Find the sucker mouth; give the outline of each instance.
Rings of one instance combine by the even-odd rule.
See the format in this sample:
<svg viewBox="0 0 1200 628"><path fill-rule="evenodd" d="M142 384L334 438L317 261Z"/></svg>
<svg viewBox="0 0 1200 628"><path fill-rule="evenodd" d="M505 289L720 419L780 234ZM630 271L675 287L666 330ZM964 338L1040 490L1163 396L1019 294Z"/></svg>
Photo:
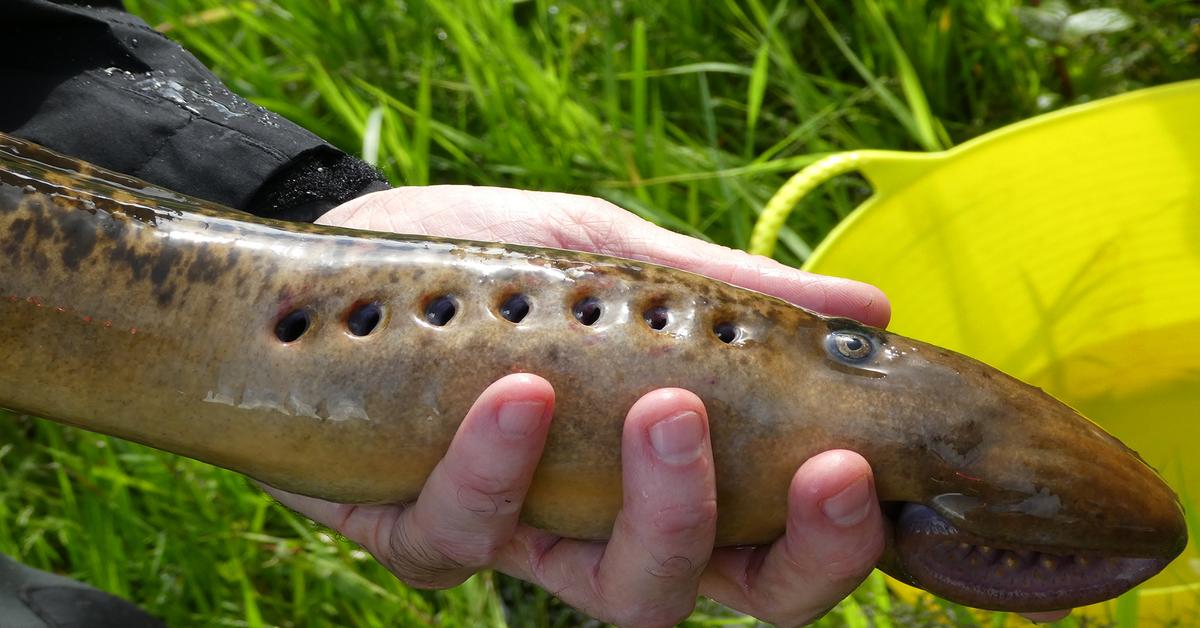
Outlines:
<svg viewBox="0 0 1200 628"><path fill-rule="evenodd" d="M1116 597L1162 570L1171 560L1163 558L1127 557L1068 551L1060 552L994 545L960 530L933 510L923 505L907 503L902 508L896 521L894 547L898 564L915 583L931 593L982 609L1017 612L1052 611L1095 603Z"/></svg>

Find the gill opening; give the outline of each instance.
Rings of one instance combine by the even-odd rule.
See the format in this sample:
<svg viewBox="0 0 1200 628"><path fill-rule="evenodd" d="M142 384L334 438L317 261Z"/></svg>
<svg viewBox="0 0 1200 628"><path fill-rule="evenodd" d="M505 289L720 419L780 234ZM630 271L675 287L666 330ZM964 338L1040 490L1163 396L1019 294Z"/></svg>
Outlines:
<svg viewBox="0 0 1200 628"><path fill-rule="evenodd" d="M352 336L361 338L374 335L387 321L387 306L382 299L369 298L354 302L345 312L341 318L345 331ZM458 297L450 293L431 293L422 297L416 305L416 319L423 324L437 328L447 327L457 318L462 306ZM281 344L295 344L319 324L313 308L307 305L287 310L273 322L273 334ZM495 298L492 310L498 317L514 325L529 323L535 311L535 302L523 292L508 291ZM582 294L565 306L576 324L586 327L594 327L601 323L610 309L603 299L591 294ZM711 337L726 345L738 345L745 337L744 329L723 312L712 312L710 330ZM676 319L671 307L660 301L655 301L643 309L641 320L648 329L657 332L668 332Z"/></svg>

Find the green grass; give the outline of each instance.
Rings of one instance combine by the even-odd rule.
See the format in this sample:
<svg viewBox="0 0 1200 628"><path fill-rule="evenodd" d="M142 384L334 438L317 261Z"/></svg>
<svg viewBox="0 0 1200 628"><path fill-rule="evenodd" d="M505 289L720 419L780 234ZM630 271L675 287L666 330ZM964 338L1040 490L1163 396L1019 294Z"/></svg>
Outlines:
<svg viewBox="0 0 1200 628"><path fill-rule="evenodd" d="M922 2L918 0L622 2L312 0L126 0L129 7L190 48L237 91L376 163L396 184L477 183L599 195L677 231L743 248L758 211L789 174L826 154L855 148L940 149L1046 110L1164 82L1200 77L1200 6L1188 1L1075 2L1074 10L1118 6L1133 18L1133 28L1089 36L1063 31L1053 1L1036 11L1009 0ZM360 551L274 504L239 476L118 441L10 415L0 415L0 550L36 566L71 575L136 601L175 625L474 625L571 626L584 620L542 592L487 572L453 590L423 593L405 588ZM821 622L827 626L998 625L935 601L915 607L890 598L874 578ZM862 180L848 175L828 184L802 203L786 226L776 256L797 265L833 226L870 192ZM752 621L705 602L689 625L749 625ZM1117 620L1127 626L1137 610L1124 606Z"/></svg>

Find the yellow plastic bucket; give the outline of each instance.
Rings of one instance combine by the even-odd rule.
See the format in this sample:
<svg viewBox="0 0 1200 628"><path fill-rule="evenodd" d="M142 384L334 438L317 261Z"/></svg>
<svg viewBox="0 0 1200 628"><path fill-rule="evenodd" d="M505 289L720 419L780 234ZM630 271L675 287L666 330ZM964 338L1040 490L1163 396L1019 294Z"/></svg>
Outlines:
<svg viewBox="0 0 1200 628"><path fill-rule="evenodd" d="M864 150L832 156L796 175L768 206L757 224L751 250L769 254L780 226L797 199L821 181L842 172L858 171L871 183L876 193L830 234L806 263L806 270L864 280L882 288L893 302L893 330L966 353L1043 388L1081 410L1142 454L1183 497L1194 539L1183 556L1137 591L1136 609L1142 626L1197 618L1200 598L1200 559L1194 537L1196 508L1200 501L1200 461L1194 453L1200 442L1200 81L1190 81L1135 92L1048 114L995 131L943 153L921 154ZM1085 610L1101 618L1113 618L1116 606L1111 602Z"/></svg>

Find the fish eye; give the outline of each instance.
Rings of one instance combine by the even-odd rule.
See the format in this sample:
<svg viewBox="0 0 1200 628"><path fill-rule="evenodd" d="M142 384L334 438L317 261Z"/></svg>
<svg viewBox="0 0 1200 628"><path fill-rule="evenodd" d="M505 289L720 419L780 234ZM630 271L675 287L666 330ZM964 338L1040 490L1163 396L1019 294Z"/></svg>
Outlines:
<svg viewBox="0 0 1200 628"><path fill-rule="evenodd" d="M829 335L827 345L832 352L842 359L854 362L860 362L870 357L874 350L874 345L870 337L862 333L851 331L836 331Z"/></svg>

